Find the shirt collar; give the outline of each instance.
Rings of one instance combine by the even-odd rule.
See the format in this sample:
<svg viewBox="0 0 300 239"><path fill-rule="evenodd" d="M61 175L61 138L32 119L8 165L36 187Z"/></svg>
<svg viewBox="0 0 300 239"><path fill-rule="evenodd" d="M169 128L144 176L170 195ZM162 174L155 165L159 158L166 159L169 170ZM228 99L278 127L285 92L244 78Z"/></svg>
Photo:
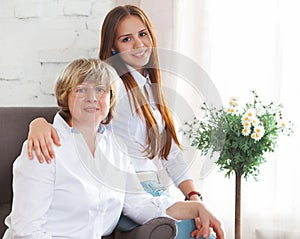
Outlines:
<svg viewBox="0 0 300 239"><path fill-rule="evenodd" d="M70 127L67 123L61 116L59 113L56 113L53 123L53 124L62 134L63 135L67 133L68 134L74 134L72 133L78 134L80 133L76 128L72 127ZM103 134L105 133L106 127L101 124L100 124L98 129L98 133Z"/></svg>
<svg viewBox="0 0 300 239"><path fill-rule="evenodd" d="M127 67L129 71L132 75L135 80L140 88L143 88L146 83L149 83L147 84L151 85L151 81L148 72L146 76L146 77L138 72L138 71L131 66L129 65L127 65Z"/></svg>

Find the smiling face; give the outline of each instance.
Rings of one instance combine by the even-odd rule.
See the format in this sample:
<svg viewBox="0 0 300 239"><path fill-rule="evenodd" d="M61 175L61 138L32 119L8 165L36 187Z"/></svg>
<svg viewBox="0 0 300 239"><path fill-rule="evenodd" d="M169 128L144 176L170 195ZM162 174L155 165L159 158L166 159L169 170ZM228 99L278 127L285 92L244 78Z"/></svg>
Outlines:
<svg viewBox="0 0 300 239"><path fill-rule="evenodd" d="M113 67L102 61L97 59L87 59L84 58L75 60L68 64L57 81L55 89L55 93L58 105L60 109L60 114L70 126L75 127L75 125L83 127L93 127L93 129L97 130L100 123L103 124L108 124L114 116L118 86L118 81L119 77ZM76 129L80 129L77 126Z"/></svg>
<svg viewBox="0 0 300 239"><path fill-rule="evenodd" d="M94 82L84 82L78 85L77 85L72 89L68 95L68 104L69 110L71 114L71 118L69 123L74 127L77 128L81 125L88 125L98 127L99 123L104 120L108 114L110 106L110 89L109 89Z"/></svg>
<svg viewBox="0 0 300 239"><path fill-rule="evenodd" d="M125 63L133 67L137 70L141 72L141 68L147 64L151 55L153 46L151 37L146 27L142 21L138 16L130 15L121 20L118 25L114 42L114 46L112 50L118 52Z"/></svg>

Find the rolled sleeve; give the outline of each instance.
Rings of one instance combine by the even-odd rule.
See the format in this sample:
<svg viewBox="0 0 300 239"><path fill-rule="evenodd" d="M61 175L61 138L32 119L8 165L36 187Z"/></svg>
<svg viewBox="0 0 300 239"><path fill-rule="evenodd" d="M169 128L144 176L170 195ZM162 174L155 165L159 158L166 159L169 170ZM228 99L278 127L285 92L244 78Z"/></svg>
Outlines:
<svg viewBox="0 0 300 239"><path fill-rule="evenodd" d="M159 197L153 197L151 194L147 193L141 185L138 179L133 167L131 163L129 163L129 167L127 180L126 187L125 198L123 210L123 214L129 217L136 222L140 224L143 224L155 218L160 217L167 217L172 218L166 214L166 210L176 202L176 200L170 197L163 195Z"/></svg>
<svg viewBox="0 0 300 239"><path fill-rule="evenodd" d="M168 174L174 183L176 187L182 182L186 180L194 180L188 171L188 166L184 159L183 160L183 155L181 150L173 140L170 153L167 159L168 160L162 160L162 163Z"/></svg>
<svg viewBox="0 0 300 239"><path fill-rule="evenodd" d="M176 200L170 197L164 196L157 197L153 197L149 194L145 193L144 195L136 195L128 196L126 200L124 205L123 214L129 217L136 222L140 224L143 224L155 218L162 217L167 217L172 218L174 221L175 219L167 215L166 210L175 203L176 203Z"/></svg>

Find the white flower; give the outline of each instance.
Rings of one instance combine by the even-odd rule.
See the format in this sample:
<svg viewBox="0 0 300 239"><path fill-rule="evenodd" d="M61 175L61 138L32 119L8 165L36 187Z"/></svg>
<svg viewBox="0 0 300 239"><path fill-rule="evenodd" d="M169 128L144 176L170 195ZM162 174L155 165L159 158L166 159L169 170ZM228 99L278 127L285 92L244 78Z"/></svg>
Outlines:
<svg viewBox="0 0 300 239"><path fill-rule="evenodd" d="M283 128L282 129L286 128L286 123L282 120L281 119L278 123L279 127Z"/></svg>
<svg viewBox="0 0 300 239"><path fill-rule="evenodd" d="M254 127L255 126L259 125L260 123L259 119L255 116L253 118L252 116L251 123Z"/></svg>
<svg viewBox="0 0 300 239"><path fill-rule="evenodd" d="M265 110L262 105L256 105L256 115L258 116L262 116L265 112Z"/></svg>
<svg viewBox="0 0 300 239"><path fill-rule="evenodd" d="M242 121L242 123L245 129L246 128L250 128L251 126L251 122L246 120L244 121Z"/></svg>
<svg viewBox="0 0 300 239"><path fill-rule="evenodd" d="M237 105L238 107L238 99L235 97L231 97L229 102L230 106L236 107Z"/></svg>
<svg viewBox="0 0 300 239"><path fill-rule="evenodd" d="M237 114L237 108L235 107L229 107L227 110L227 111L229 114L233 114L233 115Z"/></svg>
<svg viewBox="0 0 300 239"><path fill-rule="evenodd" d="M254 131L251 135L251 139L252 138L258 141L259 140L264 136L265 130L263 126L262 125L258 125L260 126L256 126L254 129Z"/></svg>
<svg viewBox="0 0 300 239"><path fill-rule="evenodd" d="M242 131L242 135L244 136L248 136L251 132L250 127L244 127Z"/></svg>
<svg viewBox="0 0 300 239"><path fill-rule="evenodd" d="M281 129L281 133L282 131L283 135L289 135L294 132L294 126L291 122L287 122L287 123L282 120L282 119L278 122L278 125Z"/></svg>
<svg viewBox="0 0 300 239"><path fill-rule="evenodd" d="M252 133L251 136L252 139L259 140L259 135L255 133Z"/></svg>
<svg viewBox="0 0 300 239"><path fill-rule="evenodd" d="M250 122L251 120L251 118L246 114L243 115L241 121L242 119L242 124L244 124L244 122Z"/></svg>
<svg viewBox="0 0 300 239"><path fill-rule="evenodd" d="M248 117L250 120L250 122L253 118L254 117L256 116L256 110L254 109L248 109L246 113L245 112L245 117Z"/></svg>

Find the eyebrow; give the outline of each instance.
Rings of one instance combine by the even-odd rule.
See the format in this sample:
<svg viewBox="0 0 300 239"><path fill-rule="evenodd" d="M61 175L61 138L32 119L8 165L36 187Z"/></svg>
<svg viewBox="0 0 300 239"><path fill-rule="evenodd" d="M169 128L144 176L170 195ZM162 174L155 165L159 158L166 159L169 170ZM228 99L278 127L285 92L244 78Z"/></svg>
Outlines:
<svg viewBox="0 0 300 239"><path fill-rule="evenodd" d="M126 37L134 35L132 33L128 33L128 34L121 35L117 38L119 39L123 37ZM137 32L140 33L144 31L148 31L146 30L148 29L144 28L141 30Z"/></svg>

